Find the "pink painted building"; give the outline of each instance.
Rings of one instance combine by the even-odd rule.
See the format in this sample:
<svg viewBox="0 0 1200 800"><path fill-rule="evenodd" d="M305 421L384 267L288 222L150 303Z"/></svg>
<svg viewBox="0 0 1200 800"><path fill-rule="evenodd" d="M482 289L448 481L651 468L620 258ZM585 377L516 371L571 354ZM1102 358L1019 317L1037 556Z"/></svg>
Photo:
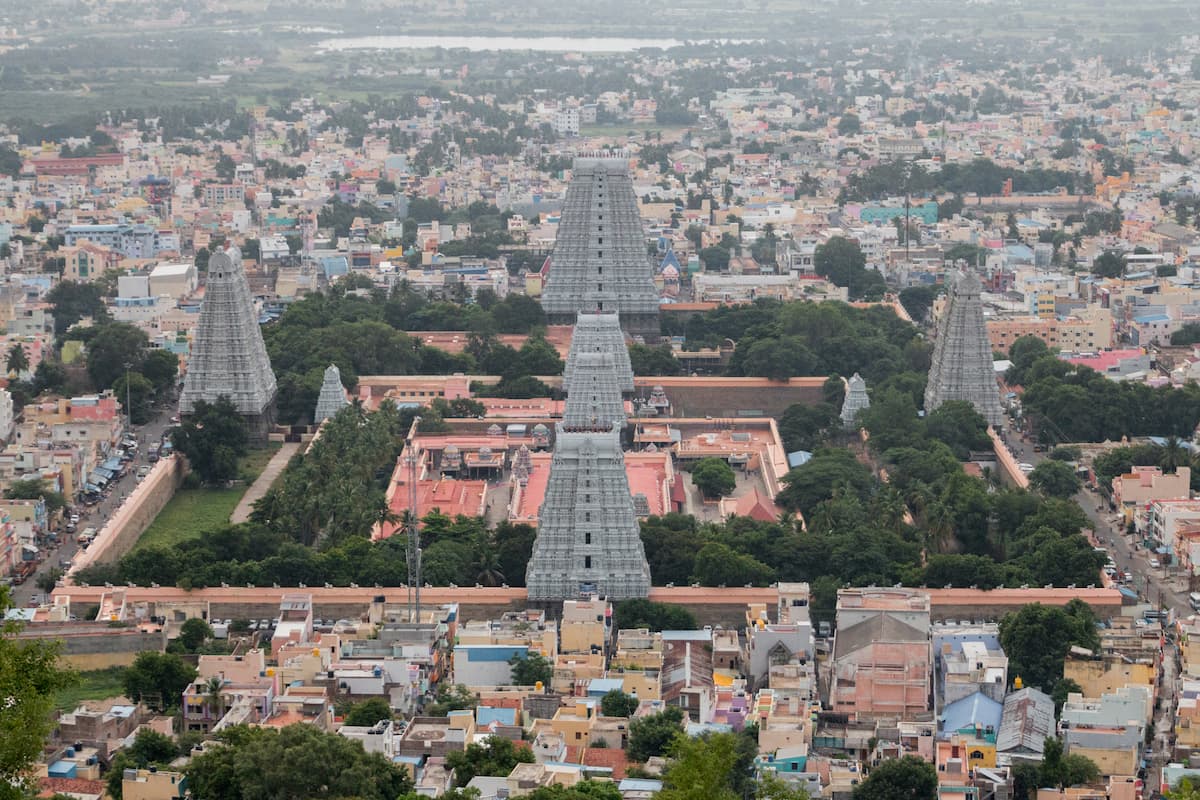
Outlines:
<svg viewBox="0 0 1200 800"><path fill-rule="evenodd" d="M831 709L862 719L889 717L904 719L927 718L930 712L932 661L930 638L930 599L927 593L909 589L856 588L839 590L837 606L837 630L834 641L830 695Z"/></svg>

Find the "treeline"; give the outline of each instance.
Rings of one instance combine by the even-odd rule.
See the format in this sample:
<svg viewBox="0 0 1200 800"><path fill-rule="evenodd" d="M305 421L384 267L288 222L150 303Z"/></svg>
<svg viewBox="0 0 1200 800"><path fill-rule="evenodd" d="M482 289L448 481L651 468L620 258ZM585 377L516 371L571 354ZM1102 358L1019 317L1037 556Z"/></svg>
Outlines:
<svg viewBox="0 0 1200 800"><path fill-rule="evenodd" d="M968 163L948 163L936 171L931 171L916 163L899 161L875 164L862 172L850 175L839 197L839 202L866 202L906 193L915 195L958 194L996 195L1000 193L1006 180L1012 179L1014 192L1020 194L1036 194L1052 192L1063 186L1072 194L1090 193L1095 186L1088 176L1067 171L1039 168L1025 170L1000 166L986 158L978 158Z"/></svg>
<svg viewBox="0 0 1200 800"><path fill-rule="evenodd" d="M1139 381L1112 381L1089 367L1072 365L1060 359L1035 337L1021 337L1010 347L1010 359L1014 363L1005 377L1010 384L1025 386L1021 401L1025 416L1032 422L1040 440L1047 443L1117 441L1123 437L1154 435L1190 438L1200 422L1200 385L1150 387Z"/></svg>
<svg viewBox="0 0 1200 800"><path fill-rule="evenodd" d="M402 284L389 291L374 288L351 292L348 286L336 286L327 293L315 293L289 306L280 319L262 330L279 387L278 411L281 422L294 423L311 419L326 367L336 363L347 388L355 386L361 374L423 374L440 375L476 372L489 365L483 355L503 364L508 372L484 370L516 379L524 375L545 374L544 350L535 336L525 358L518 357L522 351L495 344L494 333L527 333L546 320L538 302L523 295L511 295L501 300L484 291L474 304L464 305L430 299ZM409 330L472 330L482 344L457 355L422 345L420 341L404 334Z"/></svg>
<svg viewBox="0 0 1200 800"><path fill-rule="evenodd" d="M113 564L96 565L80 571L76 580L95 585L131 582L145 586L155 583L191 589L222 585L283 586L357 585L395 587L409 583L404 534L372 543L364 533L321 548L308 547L272 527L252 522L208 531L203 537L171 546L154 546L137 549ZM525 567L532 551L535 530L527 525L502 524L490 532L482 519L461 517L453 520L434 511L422 520L423 581L436 586L459 585L524 585Z"/></svg>
<svg viewBox="0 0 1200 800"><path fill-rule="evenodd" d="M860 308L837 302L808 303L759 300L752 304L720 308L690 318L685 324L666 325L668 335L685 335L685 350L719 346L726 338L736 342L736 348L726 373L733 376L759 376L782 380L795 376L850 375L858 371L871 385L904 372L927 372L931 349L913 325L898 318L890 308L879 306Z"/></svg>

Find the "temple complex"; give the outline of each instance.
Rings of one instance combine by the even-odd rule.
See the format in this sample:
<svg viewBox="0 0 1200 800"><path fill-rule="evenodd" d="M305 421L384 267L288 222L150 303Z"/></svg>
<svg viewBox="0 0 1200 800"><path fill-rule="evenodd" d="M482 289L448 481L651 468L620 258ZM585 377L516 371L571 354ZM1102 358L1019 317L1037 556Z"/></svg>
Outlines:
<svg viewBox="0 0 1200 800"><path fill-rule="evenodd" d="M603 343L612 339L605 326L595 325L577 329L572 345L572 369L564 384L567 395L563 421L555 426L555 443L544 500L539 510L538 533L527 571L526 582L531 600L564 600L594 591L613 599L647 596L650 586L649 570L640 536L638 513L630 488L620 434L627 421L621 391L624 380L632 385L632 371L625 376L612 349Z"/></svg>
<svg viewBox="0 0 1200 800"><path fill-rule="evenodd" d="M925 394L924 407L928 415L948 400L963 400L970 402L989 424L998 425L1004 420L993 365L993 357L980 301L981 283L977 274L968 271L959 274L950 290L947 304L938 323L933 357Z"/></svg>
<svg viewBox="0 0 1200 800"><path fill-rule="evenodd" d="M214 402L221 396L227 397L247 421L251 442L264 443L273 423L276 382L265 347L253 301L242 265L240 251L235 247L212 252L209 262L202 309L196 327L179 407L181 416L191 415L198 401Z"/></svg>
<svg viewBox="0 0 1200 800"><path fill-rule="evenodd" d="M581 312L619 312L623 330L647 342L657 342L660 335L658 290L654 283L654 265L647 253L646 238L629 170L628 154L616 151L579 156L574 160L573 177L566 192L548 276L541 300L550 324L571 324Z"/></svg>

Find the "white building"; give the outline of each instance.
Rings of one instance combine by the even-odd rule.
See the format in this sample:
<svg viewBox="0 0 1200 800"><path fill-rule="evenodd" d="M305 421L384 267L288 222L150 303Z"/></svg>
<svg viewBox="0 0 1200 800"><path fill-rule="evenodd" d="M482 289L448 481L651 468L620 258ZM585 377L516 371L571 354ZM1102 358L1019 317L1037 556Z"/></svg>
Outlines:
<svg viewBox="0 0 1200 800"><path fill-rule="evenodd" d="M566 136L578 136L580 132L580 112L578 108L572 107L565 107L557 110L554 117L553 126L556 133Z"/></svg>

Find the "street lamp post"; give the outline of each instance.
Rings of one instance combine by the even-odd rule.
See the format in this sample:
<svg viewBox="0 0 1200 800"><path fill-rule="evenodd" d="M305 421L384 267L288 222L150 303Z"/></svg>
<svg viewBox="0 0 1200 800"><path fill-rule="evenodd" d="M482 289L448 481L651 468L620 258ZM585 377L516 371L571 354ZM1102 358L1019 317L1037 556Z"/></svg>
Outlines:
<svg viewBox="0 0 1200 800"><path fill-rule="evenodd" d="M126 385L126 400L127 422L127 431L132 437L132 430L133 426L132 419L132 409L130 401L131 392L130 389L130 381L129 376L132 365L129 361L124 364L125 369Z"/></svg>

